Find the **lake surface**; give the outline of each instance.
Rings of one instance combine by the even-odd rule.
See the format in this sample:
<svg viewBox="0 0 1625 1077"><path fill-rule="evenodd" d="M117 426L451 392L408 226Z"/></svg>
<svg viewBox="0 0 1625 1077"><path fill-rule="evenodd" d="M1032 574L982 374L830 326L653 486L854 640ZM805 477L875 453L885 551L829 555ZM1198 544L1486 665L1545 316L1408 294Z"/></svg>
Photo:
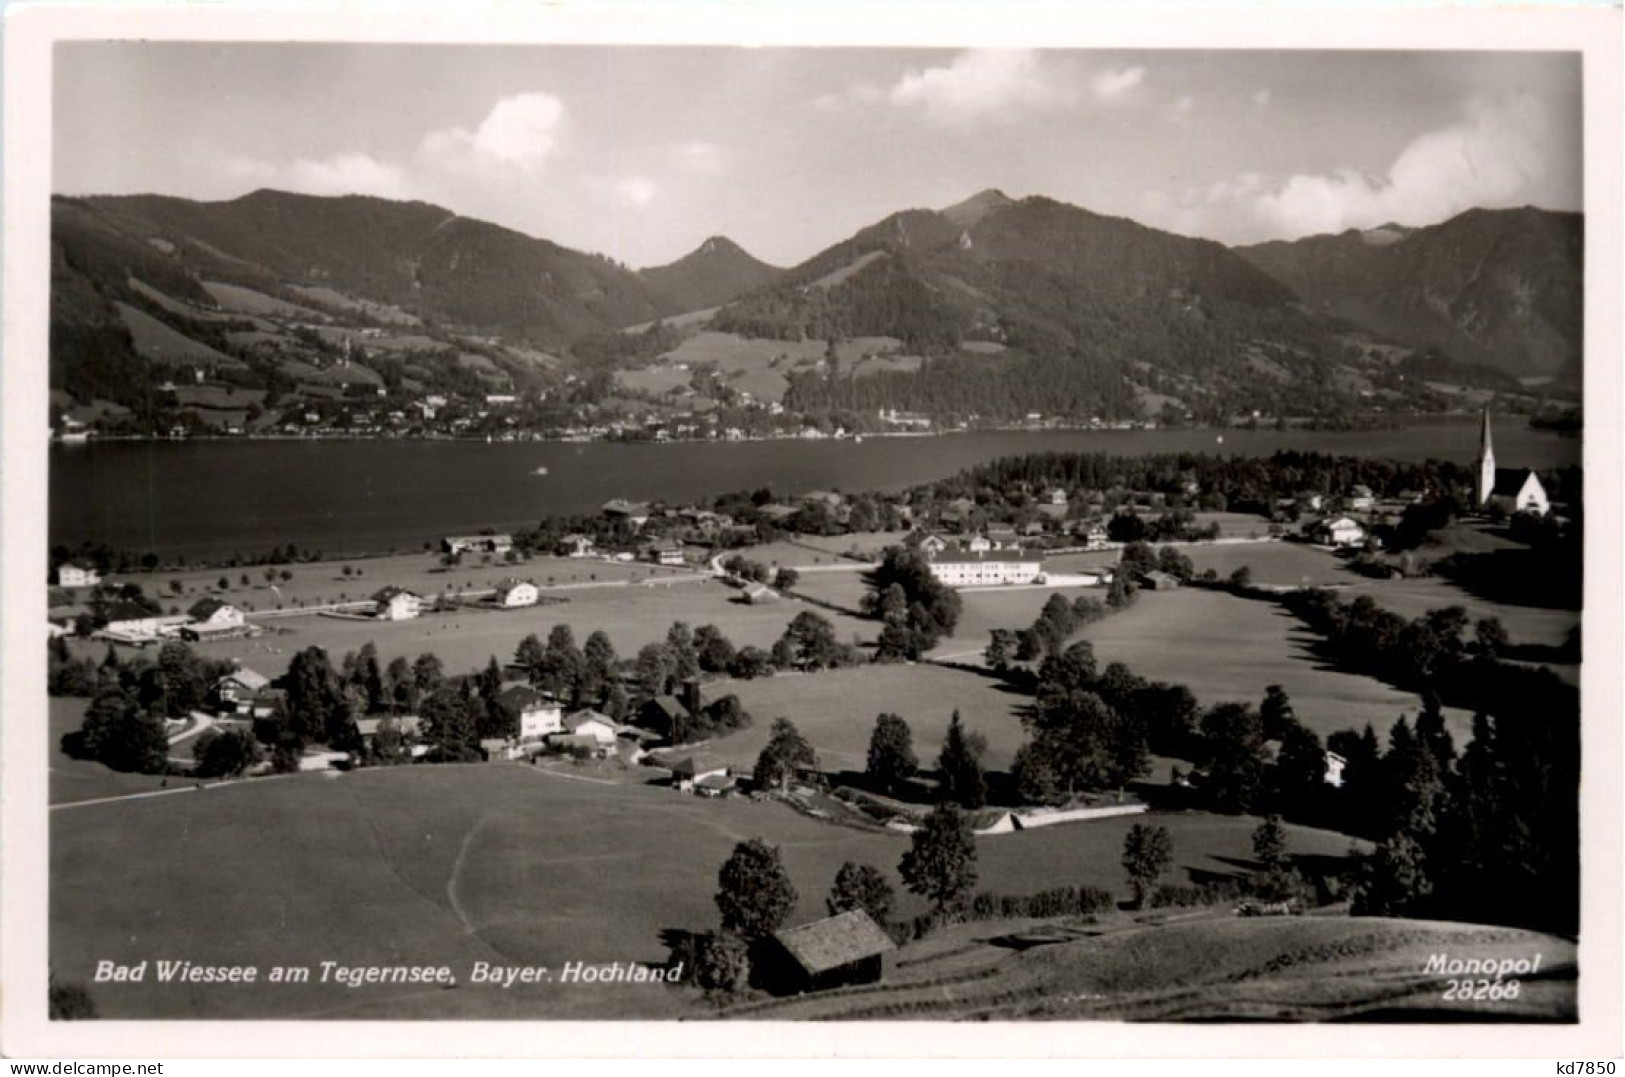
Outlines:
<svg viewBox="0 0 1625 1077"><path fill-rule="evenodd" d="M1419 461L1432 457L1471 461L1477 454L1476 419L1430 421L1400 430L1363 432L1257 431L1207 430L998 432L817 442L785 441L730 443L502 443L392 440L308 441L113 442L51 447L49 530L51 543L103 542L127 550L200 558L255 554L288 542L332 555L418 549L445 534L532 526L544 515L590 513L611 497L676 502L769 485L779 497L817 489L893 489L942 477L996 457L1035 451L1087 451L1128 455L1185 451L1262 456L1284 447ZM1554 467L1580 463L1581 440L1533 430L1509 420L1494 433L1501 466Z"/></svg>

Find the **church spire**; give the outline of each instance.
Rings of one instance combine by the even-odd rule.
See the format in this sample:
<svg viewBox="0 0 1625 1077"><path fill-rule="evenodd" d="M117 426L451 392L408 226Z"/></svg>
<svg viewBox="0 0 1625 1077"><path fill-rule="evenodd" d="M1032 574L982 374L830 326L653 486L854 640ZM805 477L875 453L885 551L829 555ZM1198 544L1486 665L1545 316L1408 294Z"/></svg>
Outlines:
<svg viewBox="0 0 1625 1077"><path fill-rule="evenodd" d="M1487 404L1483 412L1481 426L1481 443L1479 463L1478 503L1482 506L1488 502L1495 488L1496 469L1491 430L1490 409Z"/></svg>

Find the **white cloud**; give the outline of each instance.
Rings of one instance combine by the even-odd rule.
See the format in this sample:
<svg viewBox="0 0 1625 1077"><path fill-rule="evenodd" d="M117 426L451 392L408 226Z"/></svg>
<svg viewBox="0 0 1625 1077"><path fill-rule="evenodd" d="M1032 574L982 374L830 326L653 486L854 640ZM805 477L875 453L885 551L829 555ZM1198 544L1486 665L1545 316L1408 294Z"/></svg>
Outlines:
<svg viewBox="0 0 1625 1077"><path fill-rule="evenodd" d="M406 197L409 187L404 169L359 152L344 152L321 158L300 158L284 163L246 156L231 156L218 161L219 169L232 178L260 185L312 195L364 194L392 198Z"/></svg>
<svg viewBox="0 0 1625 1077"><path fill-rule="evenodd" d="M1109 102L1119 100L1143 82L1147 72L1143 65L1121 69L1104 71L1094 76L1091 82L1091 88L1098 99Z"/></svg>
<svg viewBox="0 0 1625 1077"><path fill-rule="evenodd" d="M621 180L617 187L618 192L625 203L642 208L652 202L658 193L658 187L645 177L633 176Z"/></svg>
<svg viewBox="0 0 1625 1077"><path fill-rule="evenodd" d="M1541 106L1530 94L1496 100L1479 98L1467 102L1464 119L1455 124L1417 137L1403 149L1383 177L1372 177L1344 167L1329 175L1294 175L1257 199L1254 212L1280 234L1295 236L1377 225L1389 221L1416 225L1437 222L1469 208L1504 206L1527 198L1545 173L1545 114Z"/></svg>
<svg viewBox="0 0 1625 1077"><path fill-rule="evenodd" d="M922 108L931 119L944 124L966 123L1008 115L1014 108L1043 109L1070 102L1073 95L1042 63L1037 51L1016 49L987 49L962 52L946 65L905 73L885 96L894 105ZM872 87L856 86L848 94L859 103L874 92Z"/></svg>
<svg viewBox="0 0 1625 1077"><path fill-rule="evenodd" d="M551 155L556 146L565 117L565 106L557 96L543 92L533 92L503 98L496 103L476 129L454 127L431 132L421 141L420 152L430 163L464 172L479 162L503 164L527 171L535 170Z"/></svg>
<svg viewBox="0 0 1625 1077"><path fill-rule="evenodd" d="M1533 97L1524 95L1498 99L1476 98L1466 102L1460 121L1418 136L1405 146L1382 174L1372 175L1350 167L1272 178L1252 172L1176 192L1150 191L1140 206L1148 222L1186 234L1209 236L1231 242L1250 242L1265 238L1291 238L1376 226L1390 221L1417 226L1437 223L1473 207L1495 208L1536 201L1548 160L1559 152L1549 147L1545 112Z"/></svg>

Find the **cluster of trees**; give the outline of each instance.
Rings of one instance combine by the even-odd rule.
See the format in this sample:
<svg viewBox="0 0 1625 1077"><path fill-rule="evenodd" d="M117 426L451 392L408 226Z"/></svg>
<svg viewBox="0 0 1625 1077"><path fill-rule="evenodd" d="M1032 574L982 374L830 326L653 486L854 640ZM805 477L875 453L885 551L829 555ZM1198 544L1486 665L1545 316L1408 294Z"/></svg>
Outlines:
<svg viewBox="0 0 1625 1077"><path fill-rule="evenodd" d="M863 576L868 589L861 602L863 614L885 622L877 641L876 661L916 660L954 630L961 614L962 604L957 591L938 580L932 572L929 563L918 551L902 546L886 547L879 564Z"/></svg>
<svg viewBox="0 0 1625 1077"><path fill-rule="evenodd" d="M1438 495L1469 491L1476 481L1476 471L1464 464L1435 460L1418 463L1370 457L1344 456L1284 449L1266 457L1233 457L1195 453L1166 453L1124 456L1095 453L1044 452L1002 457L917 489L922 496L945 501L958 497L999 496L1008 491L1041 489L1057 485L1068 490L1129 491L1163 494L1170 508L1179 508L1190 496L1186 485L1194 483L1201 491L1196 499L1221 498L1226 509L1269 517L1276 500L1311 491L1329 497L1344 495L1354 484L1367 485L1379 497L1393 497L1404 491L1431 491Z"/></svg>
<svg viewBox="0 0 1625 1077"><path fill-rule="evenodd" d="M87 658L75 659L62 639L53 641L49 649L49 685L52 693L92 698L80 729L64 737L64 749L72 756L99 761L116 770L158 774L167 770L164 719L185 716L205 704L212 684L232 669L231 663L200 658L183 642L171 641L160 648L156 661L139 656L123 662L111 645L99 666Z"/></svg>
<svg viewBox="0 0 1625 1077"><path fill-rule="evenodd" d="M1107 535L1112 541L1128 543L1182 541L1210 541L1219 537L1220 529L1217 523L1202 525L1197 523L1194 513L1184 508L1176 508L1149 518L1134 512L1115 512L1107 522Z"/></svg>

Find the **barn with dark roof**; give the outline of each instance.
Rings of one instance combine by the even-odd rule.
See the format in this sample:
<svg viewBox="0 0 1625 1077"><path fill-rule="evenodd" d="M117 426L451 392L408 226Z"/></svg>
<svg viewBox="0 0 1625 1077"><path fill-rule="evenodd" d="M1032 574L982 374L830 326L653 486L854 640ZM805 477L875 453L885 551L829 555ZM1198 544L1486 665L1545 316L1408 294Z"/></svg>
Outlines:
<svg viewBox="0 0 1625 1077"><path fill-rule="evenodd" d="M895 944L882 928L863 910L851 910L828 918L777 932L773 936L779 959L773 963L770 979L773 989L785 993L796 993L880 982L884 972L884 955L895 949Z"/></svg>

